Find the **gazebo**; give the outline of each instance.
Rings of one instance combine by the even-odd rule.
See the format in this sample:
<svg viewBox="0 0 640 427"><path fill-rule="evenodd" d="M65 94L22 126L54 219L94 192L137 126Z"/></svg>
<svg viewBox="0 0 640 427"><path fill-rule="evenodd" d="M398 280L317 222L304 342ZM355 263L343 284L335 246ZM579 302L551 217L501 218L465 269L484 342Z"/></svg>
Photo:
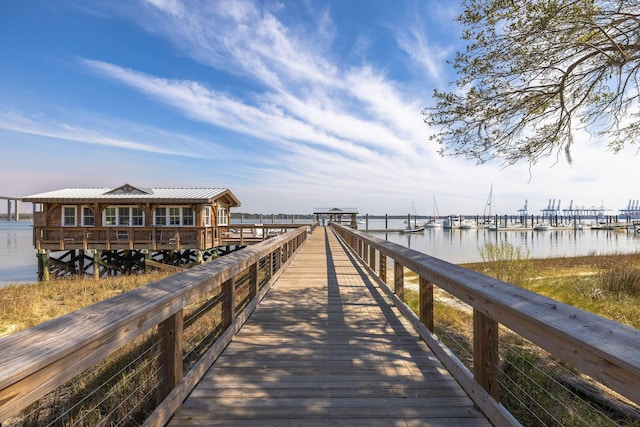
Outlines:
<svg viewBox="0 0 640 427"><path fill-rule="evenodd" d="M357 229L357 217L358 213L357 208L315 208L313 213L315 221L319 223L326 218L330 222L338 223L338 224L350 226L352 228Z"/></svg>

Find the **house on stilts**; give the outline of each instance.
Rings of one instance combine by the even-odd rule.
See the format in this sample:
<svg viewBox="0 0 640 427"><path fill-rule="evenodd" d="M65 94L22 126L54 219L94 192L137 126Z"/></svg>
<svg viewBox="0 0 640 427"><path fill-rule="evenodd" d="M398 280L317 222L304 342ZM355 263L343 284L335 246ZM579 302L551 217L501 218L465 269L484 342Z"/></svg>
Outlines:
<svg viewBox="0 0 640 427"><path fill-rule="evenodd" d="M147 188L125 184L116 188L74 188L58 190L24 197L23 201L33 203L33 241L38 253L38 275L40 280L48 280L51 274L58 276L81 274L91 274L95 277L142 271L151 266L183 266L207 261L217 255L217 248L223 246L223 237L229 233L231 208L240 206L240 202L227 188Z"/></svg>

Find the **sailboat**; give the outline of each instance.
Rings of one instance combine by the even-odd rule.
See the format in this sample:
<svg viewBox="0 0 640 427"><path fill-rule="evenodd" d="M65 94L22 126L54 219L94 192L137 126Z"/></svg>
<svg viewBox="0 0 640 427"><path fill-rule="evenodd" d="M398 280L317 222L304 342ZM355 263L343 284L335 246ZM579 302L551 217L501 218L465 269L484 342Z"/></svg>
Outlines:
<svg viewBox="0 0 640 427"><path fill-rule="evenodd" d="M485 227L495 231L498 229L498 224L494 224L494 221L492 216L493 194L493 183L491 185L489 193L483 214L483 219Z"/></svg>
<svg viewBox="0 0 640 427"><path fill-rule="evenodd" d="M424 225L418 225L417 222L417 213L415 207L415 206L412 201L412 208L414 219L413 223L415 224L411 225L410 220L410 218L407 224L407 228L403 231L406 232L419 232L424 231Z"/></svg>
<svg viewBox="0 0 640 427"><path fill-rule="evenodd" d="M433 201L434 213L433 218L423 224L427 228L439 228L443 226L441 219L440 221L440 216L437 204L435 194L433 197Z"/></svg>

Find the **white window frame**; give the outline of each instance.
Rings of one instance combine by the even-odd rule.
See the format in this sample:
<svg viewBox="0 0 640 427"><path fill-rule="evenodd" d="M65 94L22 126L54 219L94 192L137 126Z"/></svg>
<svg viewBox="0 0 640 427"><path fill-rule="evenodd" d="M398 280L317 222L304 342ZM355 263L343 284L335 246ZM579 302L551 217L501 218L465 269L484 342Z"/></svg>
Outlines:
<svg viewBox="0 0 640 427"><path fill-rule="evenodd" d="M145 224L145 214L143 209L138 206L132 206L130 212L130 224L135 227L138 226L144 226ZM139 212L139 215L134 214ZM135 223L138 222L140 223Z"/></svg>
<svg viewBox="0 0 640 427"><path fill-rule="evenodd" d="M169 206L168 209L168 225L171 226L181 226L182 224L182 210L180 206Z"/></svg>
<svg viewBox="0 0 640 427"><path fill-rule="evenodd" d="M137 206L133 205L109 205L103 212L103 225L111 227L143 227L145 222L145 215L144 211ZM137 225L133 225L133 209L140 209L142 214L142 224ZM107 221L107 212L113 209L113 215L108 215L115 218L115 223L109 224ZM127 209L127 215L122 215L123 211L120 209Z"/></svg>
<svg viewBox="0 0 640 427"><path fill-rule="evenodd" d="M62 206L61 215L61 225L64 227L73 227L77 226L77 206L73 205L64 205ZM71 218L71 216L66 215L66 210L68 209L72 209L73 211L73 223L67 223L66 220L67 218Z"/></svg>
<svg viewBox="0 0 640 427"><path fill-rule="evenodd" d="M85 205L81 206L81 214L82 218L81 222L82 226L87 227L91 227L95 226L95 213L93 209L89 206ZM93 223L91 224L87 224L86 220L87 218L91 218L93 219ZM91 212L91 215L86 215L87 211Z"/></svg>
<svg viewBox="0 0 640 427"><path fill-rule="evenodd" d="M114 206L108 206L103 212L103 224L106 226L116 226L117 224L117 208ZM108 219L106 218L111 218L112 223L109 223Z"/></svg>
<svg viewBox="0 0 640 427"><path fill-rule="evenodd" d="M154 215L154 225L158 226L177 227L192 227L196 225L196 213L192 206L170 205L160 206L156 208L156 212L160 209L165 209L165 224L157 224L157 215ZM190 224L185 224L185 218L191 218L192 220ZM186 215L185 211L186 209L190 210L191 215Z"/></svg>
<svg viewBox="0 0 640 427"><path fill-rule="evenodd" d="M217 218L217 225L220 226L228 226L229 224L229 218L227 212L227 208L225 207L218 207Z"/></svg>
<svg viewBox="0 0 640 427"><path fill-rule="evenodd" d="M168 224L168 210L166 206L161 206L157 208L156 208L154 212L154 225L157 226L167 226ZM161 210L165 213L159 217L164 219L163 223L158 223L158 211Z"/></svg>
<svg viewBox="0 0 640 427"><path fill-rule="evenodd" d="M204 225L207 226L211 226L211 206L205 206L204 209Z"/></svg>
<svg viewBox="0 0 640 427"><path fill-rule="evenodd" d="M117 206L117 217L116 224L119 226L131 226L131 207L129 206ZM123 213L126 212L126 214Z"/></svg>
<svg viewBox="0 0 640 427"><path fill-rule="evenodd" d="M181 209L181 225L184 226L195 226L195 210L190 206L183 206ZM190 217L190 223L185 223L188 217L189 219ZM190 212L190 215L187 215L187 212ZM186 212L184 211L189 210Z"/></svg>

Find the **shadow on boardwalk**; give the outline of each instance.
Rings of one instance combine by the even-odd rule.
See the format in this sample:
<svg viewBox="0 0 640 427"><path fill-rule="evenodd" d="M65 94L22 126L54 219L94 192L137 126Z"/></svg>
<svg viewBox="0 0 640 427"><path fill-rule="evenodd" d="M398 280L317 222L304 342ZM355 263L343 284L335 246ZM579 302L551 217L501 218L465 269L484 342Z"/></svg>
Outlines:
<svg viewBox="0 0 640 427"><path fill-rule="evenodd" d="M486 426L490 424L412 329L380 292L376 283L359 263L342 245L328 228L319 227L247 322L190 396L169 425L175 426L198 425L316 426L443 425Z"/></svg>

